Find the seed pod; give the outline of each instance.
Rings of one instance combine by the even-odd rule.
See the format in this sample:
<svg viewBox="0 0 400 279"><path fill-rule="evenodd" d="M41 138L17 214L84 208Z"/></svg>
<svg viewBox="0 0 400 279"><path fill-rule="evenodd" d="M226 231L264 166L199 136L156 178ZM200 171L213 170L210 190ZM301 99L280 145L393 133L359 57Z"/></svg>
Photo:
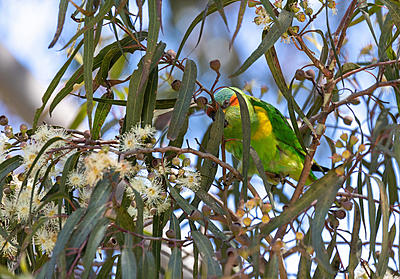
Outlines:
<svg viewBox="0 0 400 279"><path fill-rule="evenodd" d="M203 214L198 210L193 210L189 217L190 220L194 221L198 221L203 219Z"/></svg>
<svg viewBox="0 0 400 279"><path fill-rule="evenodd" d="M305 72L301 69L297 69L295 73L295 79L301 81L305 80L306 77Z"/></svg>
<svg viewBox="0 0 400 279"><path fill-rule="evenodd" d="M179 90L181 86L181 81L179 80L174 80L171 84L172 89L176 91L180 91Z"/></svg>
<svg viewBox="0 0 400 279"><path fill-rule="evenodd" d="M338 211L334 211L334 216L339 219L344 219L346 216L346 212L343 210L336 210Z"/></svg>
<svg viewBox="0 0 400 279"><path fill-rule="evenodd" d="M216 72L216 73L220 73L219 72L221 65L220 61L217 59L215 60L210 61L210 68Z"/></svg>
<svg viewBox="0 0 400 279"><path fill-rule="evenodd" d="M306 71L305 74L307 79L310 80L314 80L315 78L315 74L314 70L310 69Z"/></svg>
<svg viewBox="0 0 400 279"><path fill-rule="evenodd" d="M345 116L343 119L344 124L347 125L351 125L351 124L353 120L354 119L350 116Z"/></svg>
<svg viewBox="0 0 400 279"><path fill-rule="evenodd" d="M202 210L202 211L204 215L205 216L207 217L211 215L211 208L207 205L203 205Z"/></svg>
<svg viewBox="0 0 400 279"><path fill-rule="evenodd" d="M8 119L5 115L1 115L0 118L0 124L1 126L5 126L8 125Z"/></svg>
<svg viewBox="0 0 400 279"><path fill-rule="evenodd" d="M166 236L169 238L176 238L176 234L174 230L170 229L166 231Z"/></svg>
<svg viewBox="0 0 400 279"><path fill-rule="evenodd" d="M144 154L142 153L138 153L136 156L137 160L138 160L142 161L144 158Z"/></svg>
<svg viewBox="0 0 400 279"><path fill-rule="evenodd" d="M353 203L350 201L343 201L341 204L341 205L344 209L348 211L352 210L353 206Z"/></svg>

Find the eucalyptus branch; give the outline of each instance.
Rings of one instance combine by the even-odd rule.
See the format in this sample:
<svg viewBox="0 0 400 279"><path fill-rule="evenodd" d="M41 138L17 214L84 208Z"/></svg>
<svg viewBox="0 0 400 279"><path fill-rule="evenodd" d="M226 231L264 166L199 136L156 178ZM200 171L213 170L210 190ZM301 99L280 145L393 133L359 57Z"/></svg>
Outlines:
<svg viewBox="0 0 400 279"><path fill-rule="evenodd" d="M130 155L143 154L157 152L163 153L170 152L175 152L179 154L188 153L194 154L200 157L212 160L214 162L224 168L228 169L237 179L242 180L242 177L240 173L234 168L230 165L224 162L215 156L209 153L202 152L191 148L180 148L172 146L168 146L166 147L150 148L146 148L142 149L140 148L119 153L122 157L120 158L123 158Z"/></svg>
<svg viewBox="0 0 400 279"><path fill-rule="evenodd" d="M310 123L315 123L313 122L318 121L321 119L327 114L331 113L332 112L339 107L343 105L351 103L353 100L358 98L359 97L367 95L372 95L373 92L377 89L383 87L400 85L400 79L395 79L397 80L393 80L384 82L378 82L374 84L368 88L364 90L356 92L352 94L343 100L335 103L332 103L329 107L327 111L323 111L309 118ZM300 129L300 131L304 131L309 127L305 124L304 123Z"/></svg>

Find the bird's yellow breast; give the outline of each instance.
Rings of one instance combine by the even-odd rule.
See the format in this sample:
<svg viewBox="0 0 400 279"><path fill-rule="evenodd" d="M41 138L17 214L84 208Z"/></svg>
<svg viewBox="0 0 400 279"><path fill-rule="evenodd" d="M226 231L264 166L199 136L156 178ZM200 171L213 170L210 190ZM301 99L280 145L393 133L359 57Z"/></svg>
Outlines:
<svg viewBox="0 0 400 279"><path fill-rule="evenodd" d="M266 110L260 107L255 106L254 109L258 119L258 124L259 122L258 128L255 132L252 137L252 140L258 140L266 137L270 135L272 131L272 126L267 114Z"/></svg>

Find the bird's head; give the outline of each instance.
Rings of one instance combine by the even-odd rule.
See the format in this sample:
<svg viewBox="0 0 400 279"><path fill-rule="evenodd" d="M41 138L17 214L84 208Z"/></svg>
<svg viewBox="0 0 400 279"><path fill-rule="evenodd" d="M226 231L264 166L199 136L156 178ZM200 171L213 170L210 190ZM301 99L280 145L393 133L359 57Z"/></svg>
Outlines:
<svg viewBox="0 0 400 279"><path fill-rule="evenodd" d="M211 103L206 112L208 116L214 120L215 120L216 109L219 107L225 112L228 107L232 107L239 106L239 102L237 97L235 91L240 92L240 89L232 87L228 88L224 88L220 90L214 94L214 97L216 104L214 107Z"/></svg>

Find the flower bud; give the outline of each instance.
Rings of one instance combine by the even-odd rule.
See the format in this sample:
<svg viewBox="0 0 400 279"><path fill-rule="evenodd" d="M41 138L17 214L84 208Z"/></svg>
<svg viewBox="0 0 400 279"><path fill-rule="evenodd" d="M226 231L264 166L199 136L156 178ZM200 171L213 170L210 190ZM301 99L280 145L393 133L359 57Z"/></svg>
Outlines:
<svg viewBox="0 0 400 279"><path fill-rule="evenodd" d="M313 9L309 7L308 6L305 10L305 14L309 16L311 16L313 13Z"/></svg>
<svg viewBox="0 0 400 279"><path fill-rule="evenodd" d="M180 159L178 157L174 157L172 160L172 164L176 166L179 166L180 164Z"/></svg>
<svg viewBox="0 0 400 279"><path fill-rule="evenodd" d="M345 146L344 145L342 141L340 140L336 141L335 147L336 146L337 148L341 148Z"/></svg>
<svg viewBox="0 0 400 279"><path fill-rule="evenodd" d="M191 163L191 162L190 158L184 158L183 163L182 161L182 166L185 167L189 167Z"/></svg>
<svg viewBox="0 0 400 279"><path fill-rule="evenodd" d="M348 134L347 133L343 133L340 137L342 140L346 142L348 139Z"/></svg>
<svg viewBox="0 0 400 279"><path fill-rule="evenodd" d="M296 14L296 19L301 22L304 22L306 19L306 17L304 13L302 12L300 12Z"/></svg>
<svg viewBox="0 0 400 279"><path fill-rule="evenodd" d="M21 124L20 127L20 132L22 133L26 133L28 129L27 125L23 124Z"/></svg>

